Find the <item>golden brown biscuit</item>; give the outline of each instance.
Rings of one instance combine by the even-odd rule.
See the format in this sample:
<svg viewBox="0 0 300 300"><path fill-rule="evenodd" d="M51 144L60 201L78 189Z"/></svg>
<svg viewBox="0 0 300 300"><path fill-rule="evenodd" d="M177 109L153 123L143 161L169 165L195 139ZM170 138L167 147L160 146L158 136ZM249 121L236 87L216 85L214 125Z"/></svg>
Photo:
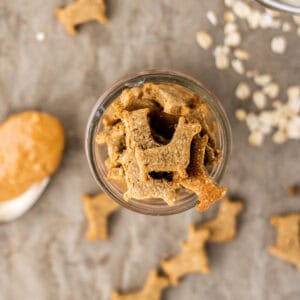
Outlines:
<svg viewBox="0 0 300 300"><path fill-rule="evenodd" d="M162 291L169 285L169 281L167 277L157 275L157 271L153 270L149 275L146 282L144 286L141 290L122 294L117 292L113 292L112 299L113 300L160 300Z"/></svg>
<svg viewBox="0 0 300 300"><path fill-rule="evenodd" d="M216 243L230 241L234 239L236 235L237 219L238 214L240 213L243 207L242 202L235 201L235 202L230 201L227 197L221 202L217 216L213 219L200 225L199 229L208 229L210 233L209 242L213 242Z"/></svg>
<svg viewBox="0 0 300 300"><path fill-rule="evenodd" d="M86 238L90 240L95 240L99 239L103 240L107 240L108 235L107 232L107 221L109 216L119 208L119 205L111 199L106 195L106 194L102 193L95 196L83 195L82 200L84 205L84 209L88 222L88 229L86 233Z"/></svg>
<svg viewBox="0 0 300 300"><path fill-rule="evenodd" d="M31 111L25 112L13 115L4 122L0 127L0 202L9 200L22 194L33 185L52 175L57 169L61 161L63 151L65 142L64 130L60 122L54 117L46 113Z"/></svg>
<svg viewBox="0 0 300 300"><path fill-rule="evenodd" d="M97 21L103 24L107 22L105 1L103 0L77 0L64 8L60 8L56 9L55 13L70 35L74 35L77 33L76 26L91 21Z"/></svg>
<svg viewBox="0 0 300 300"><path fill-rule="evenodd" d="M169 275L170 281L173 285L177 285L180 278L185 275L191 273L196 272L207 273L211 271L208 265L208 258L205 250L205 246L209 238L210 234L207 229L200 229L196 230L192 224L189 229L189 235L188 240L183 243L183 247L182 251L176 256L170 259L162 261L161 265L164 271Z"/></svg>
<svg viewBox="0 0 300 300"><path fill-rule="evenodd" d="M200 123L188 123L184 117L180 117L178 123L177 127L173 136L172 140L166 145L161 146L143 150L140 148L136 148L135 151L136 158L140 169L143 180L147 180L149 178L148 173L153 171L158 172L176 172L181 179L187 177L186 169L190 161L190 154L191 142L193 138L196 134L200 132L201 128Z"/></svg>
<svg viewBox="0 0 300 300"><path fill-rule="evenodd" d="M269 248L271 254L280 258L288 262L294 264L300 271L300 214L291 214L286 216L276 216L271 219L271 224L276 227L277 231L277 240L275 245Z"/></svg>
<svg viewBox="0 0 300 300"><path fill-rule="evenodd" d="M218 187L216 184L208 175L204 165L204 159L205 151L208 140L208 136L206 135L201 138L197 136L193 139L191 149L191 160L187 170L188 174L188 178L182 179L181 178L177 179L177 182L186 188L192 191L197 193L200 203L196 207L199 211L203 211L209 208L211 204L220 199L224 196L226 192L226 188L222 187Z"/></svg>

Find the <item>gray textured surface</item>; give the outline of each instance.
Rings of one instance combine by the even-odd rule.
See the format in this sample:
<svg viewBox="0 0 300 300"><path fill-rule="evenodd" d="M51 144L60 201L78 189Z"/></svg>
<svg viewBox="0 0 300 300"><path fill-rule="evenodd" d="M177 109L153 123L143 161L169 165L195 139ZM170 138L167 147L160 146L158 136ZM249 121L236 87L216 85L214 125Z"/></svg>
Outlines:
<svg viewBox="0 0 300 300"><path fill-rule="evenodd" d="M245 199L246 209L241 219L238 238L231 243L209 247L208 251L213 272L209 275L194 274L186 277L178 287L166 290L163 299L177 300L182 299L275 300L284 299L295 300L300 298L300 274L291 266L267 254L267 248L274 240L275 234L268 222L272 215L300 210L300 198L287 198L286 187L300 179L299 142L290 142L279 147L267 142L262 149L251 148L247 143L247 129L234 120L234 110L240 103L233 97L233 89L238 81L238 76L232 71L217 72L210 54L199 49L195 41L195 34L198 30L211 28L205 16L207 9L212 8L221 13L224 9L222 1L175 0L153 1L109 0L109 23L104 26L93 23L86 25L76 37L69 37L53 15L53 10L67 1L19 0L1 0L0 8L0 120L4 120L9 114L27 109L41 109L52 113L62 120L67 132L67 148L62 166L38 204L22 218L16 222L0 226L0 300L55 299L95 299L108 300L111 288L132 289L142 286L149 270L157 266L162 256L177 253L179 241L186 237L188 223L209 218L215 208L201 215L193 211L170 217L149 217L122 210L111 218L111 240L107 242L89 242L84 239L85 223L80 195L85 192L96 192L97 188L92 179L86 162L83 147L85 124L94 102L106 87L126 73L146 68L165 67L183 71L196 77L209 86L223 102L232 123L234 138L234 150L227 174L224 179L232 194ZM286 54L279 57L270 53L269 44L272 34L269 30L262 32L244 32L244 46L253 54L249 64L272 74L285 87L289 84L299 83L300 63L299 38L292 34L287 34L289 42ZM35 34L39 31L45 32L46 38L43 43L36 42ZM216 28L214 35L221 37L221 28Z"/></svg>

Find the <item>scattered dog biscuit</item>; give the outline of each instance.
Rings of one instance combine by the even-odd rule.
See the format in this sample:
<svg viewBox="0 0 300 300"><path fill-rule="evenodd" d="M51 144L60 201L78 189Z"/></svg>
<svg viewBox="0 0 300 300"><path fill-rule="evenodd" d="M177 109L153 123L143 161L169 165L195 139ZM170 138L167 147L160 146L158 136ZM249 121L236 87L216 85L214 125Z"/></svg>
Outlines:
<svg viewBox="0 0 300 300"><path fill-rule="evenodd" d="M276 227L277 231L277 238L276 245L269 248L270 253L275 256L277 256L282 259L288 262L294 264L300 271L300 214L291 214L286 216L276 216L271 219L271 224Z"/></svg>
<svg viewBox="0 0 300 300"><path fill-rule="evenodd" d="M164 271L166 272L170 279L170 281L173 285L177 285L180 278L185 275L191 273L196 272L207 273L211 271L208 265L208 258L205 249L205 245L209 239L210 234L207 229L202 229L196 230L192 224L189 229L189 236L187 241L183 242L183 248L181 253L174 257L170 259L162 261L161 265Z"/></svg>
<svg viewBox="0 0 300 300"><path fill-rule="evenodd" d="M133 292L125 293L124 294L117 292L113 292L112 299L113 300L160 300L162 291L169 285L169 281L167 277L163 276L159 276L156 270L153 270L149 275L146 282L144 286L141 290Z"/></svg>
<svg viewBox="0 0 300 300"><path fill-rule="evenodd" d="M88 229L86 233L86 238L90 240L95 240L99 239L103 240L107 240L108 236L107 231L107 220L110 215L119 208L119 205L112 200L106 195L106 194L102 193L95 196L83 195L82 198L84 205L84 209L88 222Z"/></svg>
<svg viewBox="0 0 300 300"><path fill-rule="evenodd" d="M180 184L186 188L197 193L200 203L196 207L199 211L203 211L207 209L211 204L220 199L224 196L226 192L226 188L222 187L218 187L214 182L207 174L204 164L205 151L208 140L208 136L206 135L201 138L197 136L193 140L191 150L191 161L189 166L187 170L189 176L184 179L177 179L179 184Z"/></svg>
<svg viewBox="0 0 300 300"><path fill-rule="evenodd" d="M144 182L141 178L140 170L137 163L133 150L127 150L123 157L123 164L125 172L125 177L127 185L127 190L124 194L124 200L128 201L133 198L134 199L141 199L160 198L164 200L169 205L173 205L176 199L176 189L178 186L172 182L170 182L165 179L154 179L150 178Z"/></svg>
<svg viewBox="0 0 300 300"><path fill-rule="evenodd" d="M299 193L299 186L297 185L292 185L294 186L290 186L288 189L288 192L289 196L293 197L298 195Z"/></svg>
<svg viewBox="0 0 300 300"><path fill-rule="evenodd" d="M226 198L221 201L218 213L215 219L204 223L200 225L200 229L208 229L210 233L209 242L218 242L216 243L230 241L234 239L236 235L237 219L238 214L240 213L243 207L242 203L237 201L233 202Z"/></svg>
<svg viewBox="0 0 300 300"><path fill-rule="evenodd" d="M64 26L66 30L70 35L74 35L77 33L76 26L91 21L97 21L101 23L106 23L107 19L106 14L105 16L106 10L106 6L104 0L77 0L64 8L60 8L56 9L55 13L58 18Z"/></svg>
<svg viewBox="0 0 300 300"><path fill-rule="evenodd" d="M199 123L187 123L184 117L180 117L178 123L177 127L171 142L165 145L144 150L137 148L135 149L135 153L138 164L141 171L142 178L147 181L148 177L148 173L153 171L160 172L178 172L179 177L183 178L187 177L186 169L189 163L190 159L190 154L191 142L193 138L196 134L200 132L201 128Z"/></svg>

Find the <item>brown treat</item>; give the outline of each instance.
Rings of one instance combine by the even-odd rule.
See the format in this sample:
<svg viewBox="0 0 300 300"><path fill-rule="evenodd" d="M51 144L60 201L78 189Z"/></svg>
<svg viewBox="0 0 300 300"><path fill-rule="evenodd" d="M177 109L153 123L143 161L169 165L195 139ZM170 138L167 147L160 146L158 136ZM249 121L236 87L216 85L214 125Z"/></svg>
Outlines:
<svg viewBox="0 0 300 300"><path fill-rule="evenodd" d="M202 229L196 230L192 224L189 228L189 236L187 241L183 242L182 248L183 247L182 251L176 256L168 260L162 261L161 265L164 271L166 272L170 279L170 281L173 285L177 285L180 278L185 275L191 273L196 272L207 273L211 271L208 265L208 258L205 249L205 245L209 238L210 234L207 229Z"/></svg>
<svg viewBox="0 0 300 300"><path fill-rule="evenodd" d="M190 113L191 109L195 104L195 102L199 102L198 97L185 88L179 85L173 84L162 84L164 83L156 84L150 83L146 83L142 86L143 88L143 96L149 99L152 99L158 103L162 107L164 112L171 114L184 116Z"/></svg>
<svg viewBox="0 0 300 300"><path fill-rule="evenodd" d="M92 197L88 195L83 195L82 198L84 205L84 209L88 222L88 229L86 233L86 238L90 240L95 240L99 239L103 240L107 240L107 220L110 215L119 208L119 205L112 200L106 195L106 194L102 193Z"/></svg>
<svg viewBox="0 0 300 300"><path fill-rule="evenodd" d="M205 149L205 154L204 165L208 167L213 166L214 166L219 163L220 163L221 157L221 151L218 149L214 148L208 144L207 145Z"/></svg>
<svg viewBox="0 0 300 300"><path fill-rule="evenodd" d="M27 111L10 116L5 122L0 125L0 202L11 200L19 196L28 190L33 185L41 182L52 175L56 171L60 164L62 157L65 141L64 129L59 121L53 116L46 113L34 111Z"/></svg>
<svg viewBox="0 0 300 300"><path fill-rule="evenodd" d="M277 256L282 259L288 262L294 264L300 271L300 213L296 214L292 214L285 216L276 216L271 219L271 224L275 226L277 230L277 238L276 245L269 248L270 253L275 256Z"/></svg>
<svg viewBox="0 0 300 300"><path fill-rule="evenodd" d="M197 193L200 204L196 205L196 207L199 211L203 211L209 208L211 204L218 200L222 198L226 192L226 188L222 187L218 187L214 181L208 175L204 165L204 159L205 151L208 140L208 135L201 138L199 136L195 136L192 142L191 153L191 160L187 170L188 174L188 178L183 179L179 178L176 179L177 182L187 189Z"/></svg>
<svg viewBox="0 0 300 300"><path fill-rule="evenodd" d="M169 281L167 277L161 276L158 275L157 271L153 270L149 275L143 289L139 290L140 291L131 292L123 294L117 292L113 292L112 299L113 300L160 300L162 291L169 285Z"/></svg>
<svg viewBox="0 0 300 300"><path fill-rule="evenodd" d="M113 106L114 105L112 105L108 107L104 115L103 114L102 122L105 128L110 127L111 127L120 121L121 117L120 112L116 110Z"/></svg>
<svg viewBox="0 0 300 300"><path fill-rule="evenodd" d="M212 220L200 225L200 229L208 229L210 233L209 242L214 242L216 243L230 241L234 239L236 234L237 220L237 216L243 208L243 204L240 202L233 202L226 198L221 202L219 209L218 214L216 218Z"/></svg>
<svg viewBox="0 0 300 300"><path fill-rule="evenodd" d="M132 87L134 88L130 88L124 89L119 97L112 105L119 113L123 112L124 110L129 111L139 110L142 109L147 108L151 110L151 111L159 109L159 105L154 101L150 99L143 97L143 92L142 87Z"/></svg>
<svg viewBox="0 0 300 300"><path fill-rule="evenodd" d="M77 33L76 26L90 21L97 21L103 24L107 22L107 18L105 14L106 12L106 6L104 0L77 0L64 8L60 8L56 9L55 13L70 35L74 35Z"/></svg>
<svg viewBox="0 0 300 300"><path fill-rule="evenodd" d="M108 168L107 178L110 180L115 180L113 181L119 180L123 180L125 176L123 167L121 166L117 167L114 167Z"/></svg>
<svg viewBox="0 0 300 300"><path fill-rule="evenodd" d="M289 196L293 197L298 195L299 193L299 187L296 185L294 185L288 188L288 192Z"/></svg>
<svg viewBox="0 0 300 300"><path fill-rule="evenodd" d="M122 158L122 164L124 168L125 173L125 177L127 185L127 190L124 194L124 199L127 201L133 198L138 200L153 198L160 198L170 205L173 205L176 199L176 190L177 186L172 182L170 182L164 179L154 179L150 178L148 181L144 182L141 179L141 175L139 169L133 150L128 149Z"/></svg>
<svg viewBox="0 0 300 300"><path fill-rule="evenodd" d="M147 149L153 147L158 147L159 145L153 138L152 136L148 118L149 108L144 108L146 109L141 109L130 112L126 111L122 112L122 121L124 122L126 129L126 146L132 149L139 147L143 149Z"/></svg>
<svg viewBox="0 0 300 300"><path fill-rule="evenodd" d="M124 150L125 146L125 128L122 122L117 122L114 126L110 127L106 127L104 130L97 134L96 139L96 143L99 144L106 144L107 146L109 159L110 167L116 167L120 165L119 160L120 156Z"/></svg>
<svg viewBox="0 0 300 300"><path fill-rule="evenodd" d="M186 169L190 161L190 152L191 142L194 136L201 131L201 126L197 123L186 123L185 117L180 117L173 137L170 143L162 146L144 150L137 148L135 150L136 157L141 173L143 180L148 180L148 173L153 171L158 172L160 171L165 172L178 172L179 177L183 178L187 177Z"/></svg>

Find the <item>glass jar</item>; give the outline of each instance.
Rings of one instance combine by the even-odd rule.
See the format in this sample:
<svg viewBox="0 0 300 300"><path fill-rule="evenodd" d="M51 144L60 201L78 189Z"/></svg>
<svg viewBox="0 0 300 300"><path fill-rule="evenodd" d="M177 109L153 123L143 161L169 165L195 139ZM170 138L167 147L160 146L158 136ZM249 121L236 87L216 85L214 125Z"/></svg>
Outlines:
<svg viewBox="0 0 300 300"><path fill-rule="evenodd" d="M299 0L256 0L266 7L268 8L277 10L294 14L300 14L300 4Z"/></svg>
<svg viewBox="0 0 300 300"><path fill-rule="evenodd" d="M170 206L161 199L133 200L125 201L122 194L126 191L126 186L121 186L107 179L107 170L104 162L107 157L106 145L99 145L95 142L95 138L98 132L103 128L102 121L103 115L111 104L121 93L126 88L137 86L147 83L170 83L180 85L188 89L197 95L206 103L212 114L213 121L217 128L216 133L216 140L217 144L222 151L222 157L220 163L215 166L209 171L209 175L218 183L223 175L227 165L231 150L231 131L229 122L221 104L213 94L209 91L197 80L187 75L178 72L167 70L147 70L135 74L129 75L119 80L106 90L96 103L92 111L87 124L85 144L87 159L94 178L103 191L120 205L136 212L152 215L167 215L179 213L194 207L198 201L197 195L186 191L181 191L178 193L177 200L174 205Z"/></svg>

